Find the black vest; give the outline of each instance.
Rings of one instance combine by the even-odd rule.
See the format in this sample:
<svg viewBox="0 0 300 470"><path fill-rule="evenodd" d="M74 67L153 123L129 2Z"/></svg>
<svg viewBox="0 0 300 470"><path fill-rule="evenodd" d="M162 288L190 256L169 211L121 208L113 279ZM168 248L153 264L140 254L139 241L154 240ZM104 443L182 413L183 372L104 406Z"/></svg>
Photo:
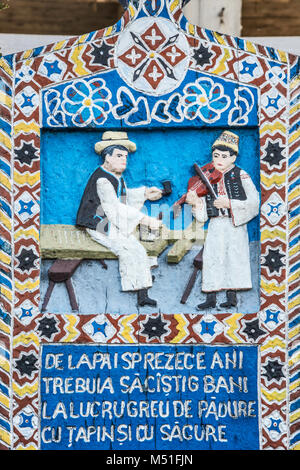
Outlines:
<svg viewBox="0 0 300 470"><path fill-rule="evenodd" d="M242 185L240 173L241 173L241 169L239 167L235 166L232 170L228 171L224 176L224 181L227 194L229 199L243 200L247 199L244 189ZM206 196L207 210L208 217L215 217L219 216L219 209L215 208L213 204L215 199L209 194ZM213 187L216 194L218 195L217 184L214 184ZM228 214L230 217L230 210L228 210Z"/></svg>
<svg viewBox="0 0 300 470"><path fill-rule="evenodd" d="M99 231L103 233L107 233L109 229L109 222L103 209L97 191L97 180L100 178L105 178L111 183L116 193L117 197L121 198L122 202L126 203L126 186L123 177L119 179L110 173L99 167L92 175L89 180L84 191L77 214L76 223L77 226L84 227Z"/></svg>

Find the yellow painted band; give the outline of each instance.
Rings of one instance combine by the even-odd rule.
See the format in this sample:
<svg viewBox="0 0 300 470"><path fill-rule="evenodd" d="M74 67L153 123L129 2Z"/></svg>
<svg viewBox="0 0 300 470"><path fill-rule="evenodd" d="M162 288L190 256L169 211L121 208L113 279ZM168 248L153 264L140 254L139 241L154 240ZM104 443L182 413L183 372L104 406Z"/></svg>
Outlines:
<svg viewBox="0 0 300 470"><path fill-rule="evenodd" d="M17 281L15 281L16 288L20 291L31 290L36 289L39 285L39 279L35 280L37 281L33 281L29 280L23 283L21 283Z"/></svg>
<svg viewBox="0 0 300 470"><path fill-rule="evenodd" d="M1 393L0 394L0 403L5 407L8 409L9 409L10 403L9 401L9 397L6 396Z"/></svg>
<svg viewBox="0 0 300 470"><path fill-rule="evenodd" d="M40 181L40 172L38 171L33 174L26 172L22 174L15 170L14 173L14 180L18 185L22 185L26 184L30 186L34 186L36 183Z"/></svg>
<svg viewBox="0 0 300 470"><path fill-rule="evenodd" d="M296 411L295 413L291 413L290 416L290 423L292 423L298 419L300 418L300 410Z"/></svg>
<svg viewBox="0 0 300 470"><path fill-rule="evenodd" d="M275 291L278 293L280 293L284 292L285 288L285 284L277 285L273 282L267 282L262 279L261 280L261 288L266 292L270 294Z"/></svg>
<svg viewBox="0 0 300 470"><path fill-rule="evenodd" d="M0 321L0 331L3 331L1 332L8 334L6 335L10 335L10 329L9 325L8 325L4 322L1 320ZM2 292L2 287L1 290Z"/></svg>
<svg viewBox="0 0 300 470"><path fill-rule="evenodd" d="M292 133L289 139L289 143L291 144L292 143L300 137L300 129L297 131Z"/></svg>
<svg viewBox="0 0 300 470"><path fill-rule="evenodd" d="M185 333L184 327L187 323L187 322L182 315L178 314L175 314L174 317L178 323L177 327L178 333L175 338L174 338L169 342L174 343L179 343L186 335L186 331Z"/></svg>
<svg viewBox="0 0 300 470"><path fill-rule="evenodd" d="M257 50L256 52L256 48L254 44L255 43L253 43L250 41L246 41L246 46L248 51L252 53L256 54Z"/></svg>
<svg viewBox="0 0 300 470"><path fill-rule="evenodd" d="M10 371L10 365L9 361L2 357L1 356L0 363L0 369L1 369L7 373L8 375Z"/></svg>
<svg viewBox="0 0 300 470"><path fill-rule="evenodd" d="M179 5L179 0L174 0L174 2L170 5L170 9L172 13Z"/></svg>
<svg viewBox="0 0 300 470"><path fill-rule="evenodd" d="M0 103L10 108L12 107L12 98L8 95L1 91L0 92Z"/></svg>
<svg viewBox="0 0 300 470"><path fill-rule="evenodd" d="M10 265L11 261L11 257L1 251L0 252L0 261L7 265Z"/></svg>
<svg viewBox="0 0 300 470"><path fill-rule="evenodd" d="M262 231L261 236L261 241L277 239L286 240L286 233L281 230L277 229L272 230L266 229Z"/></svg>
<svg viewBox="0 0 300 470"><path fill-rule="evenodd" d="M12 444L11 443L10 433L2 429L0 429L0 440L1 440L7 444L8 445Z"/></svg>
<svg viewBox="0 0 300 470"><path fill-rule="evenodd" d="M279 402L283 401L286 397L286 390L281 391L283 392L278 392L274 390L269 392L262 388L262 393L266 398L268 401L272 402L276 401Z"/></svg>
<svg viewBox="0 0 300 470"><path fill-rule="evenodd" d="M280 348L280 349L284 350L286 346L285 347L285 342L278 337L275 338L269 341L261 346L261 351L263 352L270 349L276 349Z"/></svg>
<svg viewBox="0 0 300 470"><path fill-rule="evenodd" d="M68 324L66 328L66 329L69 334L63 341L64 342L72 342L75 337L78 336L78 331L73 327L75 326L79 318L73 315L66 315L66 317L69 323Z"/></svg>
<svg viewBox="0 0 300 470"><path fill-rule="evenodd" d="M32 228L24 229L18 229L14 234L14 239L17 240L21 237L31 237L35 238L35 240L39 241L39 233L37 229L33 227Z"/></svg>
<svg viewBox="0 0 300 470"><path fill-rule="evenodd" d="M35 134L40 135L40 128L38 124L34 121L30 121L29 123L21 122L20 123L15 125L14 128L14 134L17 135L22 132L25 133L30 133L34 132Z"/></svg>
<svg viewBox="0 0 300 470"><path fill-rule="evenodd" d="M71 58L75 65L74 70L77 75L77 76L81 76L86 75L89 73L85 68L83 65L83 63L79 57L84 46L82 45L75 48L74 49L71 55Z"/></svg>
<svg viewBox="0 0 300 470"><path fill-rule="evenodd" d="M6 73L12 77L13 75L13 71L12 69L4 58L0 58L0 68L2 68Z"/></svg>
<svg viewBox="0 0 300 470"><path fill-rule="evenodd" d="M39 347L40 343L38 336L34 333L26 334L28 333L23 333L14 338L13 343L14 346L16 346L19 344L23 344L27 345L33 342L34 343Z"/></svg>
<svg viewBox="0 0 300 470"><path fill-rule="evenodd" d="M290 330L289 331L288 337L291 339L300 334L300 326L298 326ZM298 302L299 304L299 300L297 300L296 304L293 306L297 305ZM290 303L289 306L289 308L291 308L293 307L290 307Z"/></svg>
<svg viewBox="0 0 300 470"><path fill-rule="evenodd" d="M131 333L133 329L131 325L129 323L137 317L136 313L131 315L123 318L121 322L122 327L123 325L123 330L121 333L121 335L125 338L128 343L133 343L136 341L135 340Z"/></svg>
<svg viewBox="0 0 300 470"><path fill-rule="evenodd" d="M9 301L12 301L12 294L10 290L3 286L1 286L1 294L5 296Z"/></svg>
<svg viewBox="0 0 300 470"><path fill-rule="evenodd" d="M261 180L263 185L269 188L270 187L274 185L280 186L284 184L286 179L286 178L285 174L278 174L274 173L273 175L269 177L263 174L261 174Z"/></svg>
<svg viewBox="0 0 300 470"><path fill-rule="evenodd" d="M234 331L238 329L238 321L242 316L242 314L238 314L238 313L230 316L229 319L225 320L225 322L231 327L227 330L226 334L229 336L238 343L242 342L241 341L241 339L237 336L235 335Z"/></svg>
<svg viewBox="0 0 300 470"><path fill-rule="evenodd" d="M11 139L9 135L0 130L0 145L2 145L7 149L11 151L12 147Z"/></svg>
<svg viewBox="0 0 300 470"><path fill-rule="evenodd" d="M18 397L22 397L27 394L28 395L30 396L35 394L38 390L38 381L37 381L34 383L29 385L27 384L21 387L18 386L16 382L14 382L12 383L12 387L14 392Z"/></svg>

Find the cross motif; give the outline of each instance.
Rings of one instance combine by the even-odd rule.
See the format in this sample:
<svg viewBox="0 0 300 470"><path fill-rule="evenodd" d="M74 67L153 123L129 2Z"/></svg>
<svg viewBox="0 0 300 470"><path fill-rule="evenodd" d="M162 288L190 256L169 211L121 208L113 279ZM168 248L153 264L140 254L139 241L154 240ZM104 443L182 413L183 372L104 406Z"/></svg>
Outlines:
<svg viewBox="0 0 300 470"><path fill-rule="evenodd" d="M153 47L154 47L156 42L161 41L162 37L162 36L157 35L155 30L156 29L152 28L151 33L151 35L146 35L145 38L146 39L150 41Z"/></svg>
<svg viewBox="0 0 300 470"><path fill-rule="evenodd" d="M158 69L154 64L152 73L149 73L149 77L150 77L155 81L153 82L157 82L157 80L161 77L162 77L163 74L161 73L159 73Z"/></svg>
<svg viewBox="0 0 300 470"><path fill-rule="evenodd" d="M176 61L177 57L179 57L182 55L178 52L177 51L175 46L172 46L171 51L166 53L167 56L170 57L171 62L174 64Z"/></svg>
<svg viewBox="0 0 300 470"><path fill-rule="evenodd" d="M137 53L135 49L132 49L130 54L127 54L126 57L127 58L130 60L133 65L135 65L137 61L138 58L139 60L142 56L141 54Z"/></svg>

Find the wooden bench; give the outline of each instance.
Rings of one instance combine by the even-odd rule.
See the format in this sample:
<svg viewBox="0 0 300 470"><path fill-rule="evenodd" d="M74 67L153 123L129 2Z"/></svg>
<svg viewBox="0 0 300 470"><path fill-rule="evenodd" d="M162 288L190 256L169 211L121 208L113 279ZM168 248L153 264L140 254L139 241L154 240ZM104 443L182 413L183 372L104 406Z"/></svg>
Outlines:
<svg viewBox="0 0 300 470"><path fill-rule="evenodd" d="M80 264L85 259L90 259L99 260L103 268L108 268L104 260L117 259L117 256L105 247L92 240L85 230L69 225L42 225L40 236L40 249L42 258L55 260L48 271L48 275L49 283L42 306L42 311L46 310L49 301L55 284L64 282L66 286L72 310L78 312L78 305L71 278ZM154 256L159 257L164 250L170 245L173 245L167 255L167 263L178 263L191 248L196 241L204 240L204 236L203 225L194 221L185 231L172 231L163 226L159 238L153 241L141 241L149 256ZM135 235L139 239L139 230L137 230Z"/></svg>

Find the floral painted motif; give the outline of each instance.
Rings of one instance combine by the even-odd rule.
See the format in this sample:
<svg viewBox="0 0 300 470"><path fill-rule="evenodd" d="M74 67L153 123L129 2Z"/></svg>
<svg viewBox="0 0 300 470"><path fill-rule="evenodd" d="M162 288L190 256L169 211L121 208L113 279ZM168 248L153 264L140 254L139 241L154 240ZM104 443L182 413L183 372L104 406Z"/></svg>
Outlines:
<svg viewBox="0 0 300 470"><path fill-rule="evenodd" d="M110 103L111 95L110 91L105 86L105 81L102 79L95 79L91 81L79 81L68 86L64 91L64 99L62 105L62 107L66 114L72 116L72 122L78 126L85 126L91 124L102 124L106 121L108 112L110 111L111 107Z"/></svg>
<svg viewBox="0 0 300 470"><path fill-rule="evenodd" d="M184 111L186 118L192 120L199 117L205 122L210 123L217 121L223 112L227 110L230 104L230 98L224 94L224 90L222 85L214 83L213 79L207 78L199 78L194 84L190 84L185 87L183 103L185 108Z"/></svg>

